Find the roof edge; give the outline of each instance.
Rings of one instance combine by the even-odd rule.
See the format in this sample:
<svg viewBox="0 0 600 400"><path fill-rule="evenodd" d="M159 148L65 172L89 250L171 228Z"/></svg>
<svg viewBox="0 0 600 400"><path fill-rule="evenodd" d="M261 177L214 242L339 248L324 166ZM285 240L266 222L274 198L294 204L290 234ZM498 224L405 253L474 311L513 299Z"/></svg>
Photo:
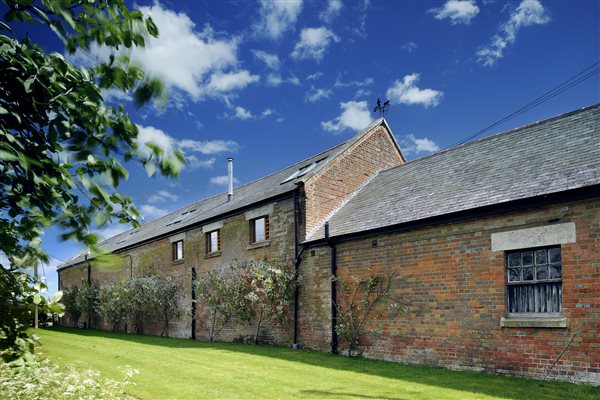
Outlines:
<svg viewBox="0 0 600 400"><path fill-rule="evenodd" d="M330 240L339 242L357 239L385 233L398 233L405 232L409 230L441 225L465 220L509 213L515 211L519 211L572 201L577 201L600 197L600 184L586 186L535 196L527 197L506 202L487 205L478 207L416 220L407 221L391 225L383 226L345 234L330 236ZM326 243L325 239L320 237L302 242L302 245L308 247Z"/></svg>

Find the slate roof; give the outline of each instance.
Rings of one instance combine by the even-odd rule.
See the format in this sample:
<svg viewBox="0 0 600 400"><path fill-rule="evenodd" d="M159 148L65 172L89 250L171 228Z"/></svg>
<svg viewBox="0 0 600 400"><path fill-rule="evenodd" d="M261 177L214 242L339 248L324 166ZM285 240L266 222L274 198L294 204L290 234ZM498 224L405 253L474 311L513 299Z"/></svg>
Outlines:
<svg viewBox="0 0 600 400"><path fill-rule="evenodd" d="M114 251L150 240L156 237L179 231L183 228L201 224L225 214L249 207L262 201L293 191L296 187L297 183L305 181L315 174L333 159L342 153L361 137L373 129L387 123L380 117L349 140L316 155L301 161L265 177L238 187L234 189L234 195L231 201L227 201L227 193L222 193L196 202L179 209L153 221L147 222L139 228L132 229L102 241L100 244L105 250ZM58 267L59 270L84 261L85 252L81 252ZM322 160L302 176L286 181L292 174L300 169L311 165L320 160Z"/></svg>
<svg viewBox="0 0 600 400"><path fill-rule="evenodd" d="M411 161L397 167L381 172L374 178L329 220L331 237L371 230L506 202L600 184L600 103L588 107L472 142ZM323 238L325 232L322 228L308 238L307 242Z"/></svg>

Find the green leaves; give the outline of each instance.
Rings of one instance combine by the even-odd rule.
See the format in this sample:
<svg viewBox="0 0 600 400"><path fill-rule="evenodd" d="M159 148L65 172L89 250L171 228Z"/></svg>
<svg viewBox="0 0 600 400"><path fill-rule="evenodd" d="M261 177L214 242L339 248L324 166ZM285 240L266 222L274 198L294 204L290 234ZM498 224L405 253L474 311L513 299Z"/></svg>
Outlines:
<svg viewBox="0 0 600 400"><path fill-rule="evenodd" d="M34 260L48 260L40 245L40 239L47 226L58 225L62 230L64 239L80 241L91 250L95 264L105 269L119 262L98 248L96 236L89 233L93 223L100 226L114 220L138 226L139 215L130 198L119 194L118 185L129 176L123 164L134 159L143 163L151 174L159 172L166 176L176 176L182 164L183 154L168 155L156 147L152 160L137 159L136 142L138 130L122 107L113 107L104 103L101 89L116 89L132 93L138 107L166 94L160 82L150 78L124 56L116 56L107 62L89 69L74 66L60 54L48 53L27 38L20 40L0 34L0 163L0 250L9 255L11 268L26 267ZM137 11L130 12L121 0L41 0L5 0L4 20L0 24L0 32L12 32L10 25L14 22L38 23L46 26L64 42L68 52L89 49L93 43L113 49L118 55L123 47L144 46L149 37L158 35L157 25ZM15 321L2 321L1 344L15 349L13 354L22 354L30 344L23 327L27 325L28 313L12 310L8 315ZM21 293L18 300L7 295L5 304L22 303L24 308L33 304L53 309L53 298L49 303L38 293L30 293L23 287L22 275L14 275L12 270L0 268L14 289L9 293ZM26 340L22 347L17 340Z"/></svg>

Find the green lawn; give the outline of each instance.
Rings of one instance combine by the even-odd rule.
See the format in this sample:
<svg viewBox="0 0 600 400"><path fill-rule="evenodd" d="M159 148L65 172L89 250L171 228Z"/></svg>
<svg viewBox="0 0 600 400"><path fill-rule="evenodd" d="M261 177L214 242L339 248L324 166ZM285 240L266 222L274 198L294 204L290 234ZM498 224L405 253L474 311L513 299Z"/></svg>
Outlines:
<svg viewBox="0 0 600 400"><path fill-rule="evenodd" d="M41 337L41 352L60 364L73 363L98 370L106 377L121 378L116 367L129 365L141 372L134 377L135 386L130 386L128 392L134 397L144 399L172 398L176 399L199 398L297 398L320 399L545 399L600 399L600 389L589 386L550 382L542 384L536 381L405 365L381 361L355 359L310 351L227 343L211 343L196 341L60 328L36 331Z"/></svg>

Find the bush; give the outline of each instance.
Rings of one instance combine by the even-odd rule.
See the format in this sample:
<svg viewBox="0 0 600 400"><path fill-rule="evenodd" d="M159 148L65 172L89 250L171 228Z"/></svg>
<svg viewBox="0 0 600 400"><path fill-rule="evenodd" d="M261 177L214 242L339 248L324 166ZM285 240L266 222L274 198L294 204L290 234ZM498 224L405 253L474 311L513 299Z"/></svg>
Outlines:
<svg viewBox="0 0 600 400"><path fill-rule="evenodd" d="M73 326L77 326L81 313L79 308L77 305L77 301L78 289L76 286L65 290L61 301L64 306L66 315L72 320Z"/></svg>
<svg viewBox="0 0 600 400"><path fill-rule="evenodd" d="M210 316L207 320L209 321L209 340L212 341L217 337L222 329L230 322L241 322L250 320L251 308L247 296L249 287L243 282L240 272L233 266L226 270L213 270L208 272L196 282L195 289L199 298L209 309Z"/></svg>
<svg viewBox="0 0 600 400"><path fill-rule="evenodd" d="M248 293L247 298L251 304L254 317L255 327L254 343L257 344L260 331L262 324L269 321L282 324L289 320L289 311L291 300L298 283L294 271L286 267L281 260L276 260L272 262L264 261L252 262L251 266L243 270L242 278L248 286Z"/></svg>
<svg viewBox="0 0 600 400"><path fill-rule="evenodd" d="M80 313L85 316L87 321L86 326L88 328L96 327L98 321L100 316L99 312L100 308L100 293L98 288L92 284L86 284L77 292L76 301L76 305Z"/></svg>
<svg viewBox="0 0 600 400"><path fill-rule="evenodd" d="M11 361L28 355L33 349L37 339L34 335L29 335L28 330L33 322L34 309L37 304L39 313L62 313L63 308L58 302L63 293L59 291L47 300L43 295L48 289L43 282L36 281L27 274L16 270L9 270L0 265L0 360Z"/></svg>
<svg viewBox="0 0 600 400"><path fill-rule="evenodd" d="M113 283L102 288L100 292L100 303L99 308L100 314L105 321L112 325L112 331L114 332L120 329L125 329L128 317L128 311L129 291L128 285L121 283Z"/></svg>
<svg viewBox="0 0 600 400"><path fill-rule="evenodd" d="M177 299L180 291L180 284L175 278L168 276L163 276L155 275L148 277L147 281L149 313L152 319L161 326L161 336L168 335L168 331L171 321L179 315L180 311Z"/></svg>
<svg viewBox="0 0 600 400"><path fill-rule="evenodd" d="M125 392L125 387L132 383L131 378L139 372L128 367L122 370L124 377L122 381L101 378L99 372L90 369L84 370L77 370L74 366L62 367L51 364L48 359L40 361L37 358L25 365L4 363L0 362L0 398L5 399L35 400L40 399L63 399L67 398L80 399L100 399L129 399Z"/></svg>

